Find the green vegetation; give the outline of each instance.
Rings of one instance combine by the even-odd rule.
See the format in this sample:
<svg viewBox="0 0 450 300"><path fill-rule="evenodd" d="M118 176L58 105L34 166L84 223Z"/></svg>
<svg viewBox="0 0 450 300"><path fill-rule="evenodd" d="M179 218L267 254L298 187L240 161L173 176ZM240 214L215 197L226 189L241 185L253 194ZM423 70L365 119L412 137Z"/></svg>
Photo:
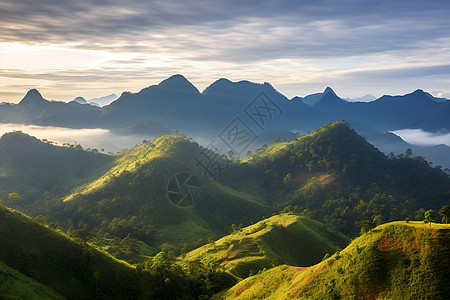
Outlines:
<svg viewBox="0 0 450 300"><path fill-rule="evenodd" d="M19 213L0 206L0 259L8 264L8 266L17 270L23 274L53 289L65 297L71 297L73 292L83 298L97 298L118 297L125 294L138 295L138 279L137 275L132 267L98 251L88 245L77 244L59 232L42 225ZM92 274L97 271L101 276L99 280L99 289L95 291L95 279Z"/></svg>
<svg viewBox="0 0 450 300"><path fill-rule="evenodd" d="M426 211L424 215L425 217L424 223L425 221L425 223L429 223L431 229L431 223L436 221L437 220L436 216L436 212L435 211L430 209L431 210Z"/></svg>
<svg viewBox="0 0 450 300"><path fill-rule="evenodd" d="M23 274L16 270L9 267L4 263L0 261L0 299L34 299L38 300L59 299L66 299L62 296L50 288L42 284Z"/></svg>
<svg viewBox="0 0 450 300"><path fill-rule="evenodd" d="M402 155L389 158L368 143L345 123L341 121L323 126L312 133L288 143L278 143L258 150L240 165L234 166L222 183L234 189L245 191L263 198L279 210L286 206L298 206L301 210L308 209L316 219L349 235L359 234L361 221L373 221L376 216L378 221L383 220L387 221L412 219L425 203L432 209L437 210L447 202L450 189L450 180L448 175L438 167L433 169L423 158ZM419 216L418 220L423 220L423 216Z"/></svg>
<svg viewBox="0 0 450 300"><path fill-rule="evenodd" d="M394 222L379 226L353 241L349 246L326 259L320 263L310 267L293 267L285 265L279 266L243 280L232 288L221 294L227 299L285 299L290 298L313 299L446 299L450 292L448 281L450 277L450 233L443 224L436 225L431 231L423 222Z"/></svg>
<svg viewBox="0 0 450 300"><path fill-rule="evenodd" d="M242 280L223 295L244 298L298 297L321 298L401 298L422 293L438 298L447 292L443 280L448 278L448 233L444 224L435 224L437 209L446 223L449 215L446 206L450 192L450 178L439 168L433 168L424 160L411 154L387 157L365 141L344 122L336 122L289 143L279 140L250 154L243 162L234 157L229 170L219 181L214 181L197 166L196 158L204 148L180 133L168 134L115 155L105 155L74 148L52 146L19 132L4 135L0 140L0 195L6 205L29 214L31 218L0 205L0 260L7 264L7 284L12 287L32 279L29 293L56 295L72 298L75 293L81 298L140 298L189 299L208 298ZM169 202L166 188L171 178L178 173L193 173L201 184L201 196L196 206L180 208ZM336 248L346 246L348 239L340 232L352 237L360 232L365 233L342 252ZM408 222L380 224L394 220L408 220ZM49 288L38 293L39 283ZM442 261L444 269L436 266Z"/></svg>
<svg viewBox="0 0 450 300"><path fill-rule="evenodd" d="M117 257L133 263L142 262L165 248L180 254L205 244L207 237L216 239L229 233L231 224L250 224L287 207L296 207L297 212L302 212L334 229L350 236L355 235L385 221L412 219L423 220L425 211L422 207L424 203L436 212L447 201L450 188L450 179L441 169L430 167L426 161L409 155L389 158L370 145L344 122L337 122L325 126L308 135L300 137L290 143L279 141L256 151L244 161L231 163L231 168L219 182L211 180L197 165L195 159L203 148L180 133L162 135L158 138L116 155L103 155L72 148L51 146L21 133L6 134L0 141L0 149L5 155L0 157L0 169L6 177L2 184L6 185L4 197L11 194L4 204L33 216L43 215L49 223L67 232L83 229L92 232L95 243ZM201 199L195 207L180 209L168 202L166 187L172 176L184 172L195 174L202 184ZM19 158L26 155L30 160L25 165Z"/></svg>
<svg viewBox="0 0 450 300"><path fill-rule="evenodd" d="M192 264L202 265L206 268L213 266L226 271L239 278L244 278L257 273L265 268L270 268L279 264L302 265L311 265L320 261L326 253L334 253L336 249L347 245L348 239L339 233L329 231L320 223L304 215L298 215L283 213L263 220L253 225L240 229L235 226L234 232L216 241L210 240L208 244L183 255L180 261L181 265L188 266Z"/></svg>
<svg viewBox="0 0 450 300"><path fill-rule="evenodd" d="M0 140L0 198L5 199L5 205L18 209L31 215L43 214L46 206L55 205L53 199L60 197L68 193L73 189L100 176L110 168L114 160L113 156L105 155L74 148L54 146L48 143L44 143L37 139L21 132L11 132L3 135Z"/></svg>
<svg viewBox="0 0 450 300"><path fill-rule="evenodd" d="M157 139L116 155L115 165L101 177L76 189L62 201L56 202L51 208L35 212L46 216L50 220L66 230L86 229L94 233L96 238L117 239L122 240L129 236L145 243L151 247L144 253L138 248L137 255L131 251L123 251L117 248L123 241L114 240L112 247L108 247L110 253L132 262L144 261L149 255L154 255L164 247L179 252L183 244L204 240L200 245L206 242L205 238L209 236L216 238L226 234L231 223L249 223L260 218L265 214L271 213L272 209L260 198L247 193L234 190L204 176L195 166L194 158L201 149L199 145L191 141L180 133L163 135ZM172 176L190 169L201 179L201 199L195 207L183 209L174 206L168 201L166 187ZM128 252L130 255L120 253Z"/></svg>
<svg viewBox="0 0 450 300"><path fill-rule="evenodd" d="M0 205L0 298L5 299L16 299L22 295L24 299L60 299L64 297L72 299L197 299L201 297L210 297L215 293L234 284L235 280L231 276L219 271L202 269L193 267L185 270L175 263L174 256L164 250L153 258L135 268L127 263L118 260L95 248L89 241L87 232L83 230L76 231L74 241L69 238L59 231L37 223L30 218ZM14 297L10 297L17 289L21 289ZM7 266L1 261L8 262Z"/></svg>
<svg viewBox="0 0 450 300"><path fill-rule="evenodd" d="M450 219L450 206L446 205L442 207L439 211L439 213L442 217L443 222L445 222L447 226L448 222L449 217Z"/></svg>

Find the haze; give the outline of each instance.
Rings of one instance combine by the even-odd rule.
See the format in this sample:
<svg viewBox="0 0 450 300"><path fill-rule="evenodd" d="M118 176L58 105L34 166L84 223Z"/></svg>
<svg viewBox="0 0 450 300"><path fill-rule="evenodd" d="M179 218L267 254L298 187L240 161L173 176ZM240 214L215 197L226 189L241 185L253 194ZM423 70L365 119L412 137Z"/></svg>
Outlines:
<svg viewBox="0 0 450 300"><path fill-rule="evenodd" d="M134 135L124 135L114 134L109 130L97 128L98 129L74 129L58 127L29 125L11 124L0 124L0 136L8 132L17 131L21 131L35 137L48 140L54 142L58 145L61 145L65 143L74 144L79 144L84 148L88 148L100 150L103 149L105 153L112 152L114 153L126 148L131 148L138 144L142 143L142 139L150 139L155 138L154 136Z"/></svg>
<svg viewBox="0 0 450 300"><path fill-rule="evenodd" d="M425 146L433 146L442 144L445 145L450 146L450 133L432 133L424 131L420 129L402 129L404 130L399 130L392 132L402 138L402 139L411 144Z"/></svg>

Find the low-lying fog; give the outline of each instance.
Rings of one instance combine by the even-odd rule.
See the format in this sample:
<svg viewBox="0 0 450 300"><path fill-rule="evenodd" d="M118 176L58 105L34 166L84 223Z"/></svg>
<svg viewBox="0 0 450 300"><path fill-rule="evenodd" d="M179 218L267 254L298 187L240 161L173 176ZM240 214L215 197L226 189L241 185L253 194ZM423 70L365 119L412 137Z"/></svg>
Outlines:
<svg viewBox="0 0 450 300"><path fill-rule="evenodd" d="M422 146L433 146L442 144L450 146L450 133L439 133L441 132L433 133L424 131L421 129L403 129L394 131L392 132L402 138L402 139L410 144Z"/></svg>
<svg viewBox="0 0 450 300"><path fill-rule="evenodd" d="M95 148L99 150L104 149L105 153L111 152L114 153L126 148L131 148L138 144L141 144L143 140L152 140L157 136L146 135L123 135L117 134L106 129L74 129L58 127L30 125L12 124L0 124L0 136L7 132L18 131L18 130L41 139L46 139L55 142L58 146L64 143L79 144L84 148ZM403 129L392 132L407 142L414 145L425 146L432 146L442 144L450 146L450 133L433 133L424 131L420 129ZM229 149L217 142L217 139L213 146L226 153ZM197 137L193 138L201 144L205 145L209 144L209 140Z"/></svg>
<svg viewBox="0 0 450 300"><path fill-rule="evenodd" d="M12 124L0 124L0 136L7 132L20 131L36 137L40 139L46 139L54 142L58 145L62 145L63 143L80 144L84 148L95 148L99 150L103 148L105 153L112 152L114 153L126 148L132 148L137 144L141 144L143 139L150 140L156 137L152 136L128 135L127 136L115 134L107 129L74 129L58 127L28 125Z"/></svg>

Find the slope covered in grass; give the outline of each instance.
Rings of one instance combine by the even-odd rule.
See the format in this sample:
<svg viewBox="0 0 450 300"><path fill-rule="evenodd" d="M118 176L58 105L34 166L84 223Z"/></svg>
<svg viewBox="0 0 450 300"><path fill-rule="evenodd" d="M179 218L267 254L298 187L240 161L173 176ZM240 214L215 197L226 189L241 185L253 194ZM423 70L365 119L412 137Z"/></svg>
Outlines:
<svg viewBox="0 0 450 300"><path fill-rule="evenodd" d="M18 208L24 211L33 212L42 208L47 200L67 194L74 188L98 178L112 166L115 157L107 155L85 151L80 148L74 148L55 146L41 141L22 132L11 132L3 135L0 140L0 198L4 199L8 206ZM8 193L19 193L23 200L8 201Z"/></svg>
<svg viewBox="0 0 450 300"><path fill-rule="evenodd" d="M62 234L48 228L19 213L0 205L0 260L6 263L10 267L40 283L49 287L65 297L71 297L74 293L80 298L94 299L98 298L131 297L138 292L138 279L137 275L132 267L100 252L91 247L74 242ZM96 280L94 273L98 274L98 279Z"/></svg>
<svg viewBox="0 0 450 300"><path fill-rule="evenodd" d="M49 212L50 219L57 221L65 228L83 228L88 229L100 235L108 235L124 238L129 234L157 249L177 247L184 243L189 243L210 237L216 238L227 233L233 223L249 223L272 211L261 198L244 192L236 191L221 184L204 175L201 169L197 168L195 159L202 149L199 145L181 134L175 133L162 136L154 140L118 154L114 166L100 178L79 188ZM193 174L198 179L201 190L199 199L195 206L179 208L168 200L168 184L174 176L181 173Z"/></svg>
<svg viewBox="0 0 450 300"><path fill-rule="evenodd" d="M385 220L423 219L423 208L439 210L448 198L450 191L450 179L441 169L431 167L425 160L407 155L403 157L387 157L367 142L344 122L337 122L325 126L308 135L300 137L289 143L275 143L256 152L243 162L227 163L231 166L218 181L212 180L198 165L197 159L204 149L190 139L179 133L163 135L156 139L115 155L102 155L48 145L31 138L26 139L30 145L27 149L13 139L2 138L4 149L15 149L0 157L0 161L9 162L15 160L15 167L7 168L17 173L15 184L25 183L33 189L46 178L51 178L51 185L61 189L61 199L54 199L55 194L36 189L37 197L25 197L25 205L14 206L31 215L43 215L66 231L76 229L87 229L106 239L133 237L148 244L156 252L144 254L153 255L163 248L178 251L183 247L188 250L205 243L208 237L216 239L229 233L231 224L249 224L260 220L262 216L278 212L289 206L297 212L307 211L311 217L345 234L354 235L360 231L358 221L372 221L375 217ZM168 200L168 186L174 176L181 173L195 175L201 187L200 197L195 206L181 208L174 205ZM42 172L37 168L19 164L20 157L28 154L28 148L32 149L28 155L33 158L31 165L43 166ZM71 168L58 160L56 151L64 152L65 159L72 161L74 153L80 156L79 161L71 162ZM62 192L76 180L81 184L68 195ZM15 200L8 200L8 206ZM57 157L52 162L51 155ZM76 151L69 155L67 151Z"/></svg>
<svg viewBox="0 0 450 300"><path fill-rule="evenodd" d="M422 223L410 222L394 222L381 225L353 241L348 247L316 265L309 267L279 266L249 278L245 279L223 294L226 299L287 299L291 298L310 299L446 299L450 292L450 287L448 283L450 279L450 230L441 224L432 224L432 229Z"/></svg>
<svg viewBox="0 0 450 300"><path fill-rule="evenodd" d="M1 261L0 262L0 299L34 299L38 300L57 299L64 299L66 298L57 293L52 289L38 282L14 269L11 268Z"/></svg>
<svg viewBox="0 0 450 300"><path fill-rule="evenodd" d="M73 233L72 238L68 238L57 229L52 229L52 225L40 225L37 221L22 214L0 205L0 299L7 299L132 299L184 299L193 300L210 296L225 288L229 287L236 282L230 275L219 272L186 272L176 265L171 257L164 251L145 262L135 267L114 258L95 248L93 242L85 235ZM17 289L21 290L15 295Z"/></svg>
<svg viewBox="0 0 450 300"><path fill-rule="evenodd" d="M326 253L334 253L338 247L344 247L349 240L341 234L327 230L322 224L307 217L284 213L263 220L253 225L237 230L233 233L190 252L181 259L180 264L197 263L207 266L219 266L237 277L244 278L265 268L270 268L274 265L285 264L308 266L320 261Z"/></svg>
<svg viewBox="0 0 450 300"><path fill-rule="evenodd" d="M386 156L360 136L345 122L341 121L323 126L312 133L298 138L288 143L275 143L259 150L229 172L223 182L229 187L263 197L274 207L280 210L289 205L298 206L300 210L309 209L318 220L336 228L340 231L352 235L358 234L359 229L354 223L364 220L371 220L379 214L385 221L412 219L423 219L423 213L416 214L421 208L439 210L447 201L450 190L450 177L438 167L432 167L422 157L415 157L409 153L401 156Z"/></svg>

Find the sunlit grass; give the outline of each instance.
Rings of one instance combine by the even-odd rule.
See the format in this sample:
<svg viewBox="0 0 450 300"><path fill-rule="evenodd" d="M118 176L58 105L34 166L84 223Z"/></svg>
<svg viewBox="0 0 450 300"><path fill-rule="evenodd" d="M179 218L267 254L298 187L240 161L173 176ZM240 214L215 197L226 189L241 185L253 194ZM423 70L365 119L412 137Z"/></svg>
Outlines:
<svg viewBox="0 0 450 300"><path fill-rule="evenodd" d="M441 290L435 288L444 286L445 275L440 275L439 269L432 268L433 264L441 265L445 269L448 264L448 247L447 242L450 231L445 230L445 224L433 224L430 231L429 225L422 222L410 222L398 221L381 225L354 240L343 250L338 252L314 266L309 267L279 266L243 280L227 291L220 295L227 299L285 299L290 298L313 299L329 299L331 295L347 299L371 297L375 298L398 299L402 294L412 298L420 295L430 297L439 297ZM413 268L409 264L416 264ZM437 256L433 254L439 252Z"/></svg>

